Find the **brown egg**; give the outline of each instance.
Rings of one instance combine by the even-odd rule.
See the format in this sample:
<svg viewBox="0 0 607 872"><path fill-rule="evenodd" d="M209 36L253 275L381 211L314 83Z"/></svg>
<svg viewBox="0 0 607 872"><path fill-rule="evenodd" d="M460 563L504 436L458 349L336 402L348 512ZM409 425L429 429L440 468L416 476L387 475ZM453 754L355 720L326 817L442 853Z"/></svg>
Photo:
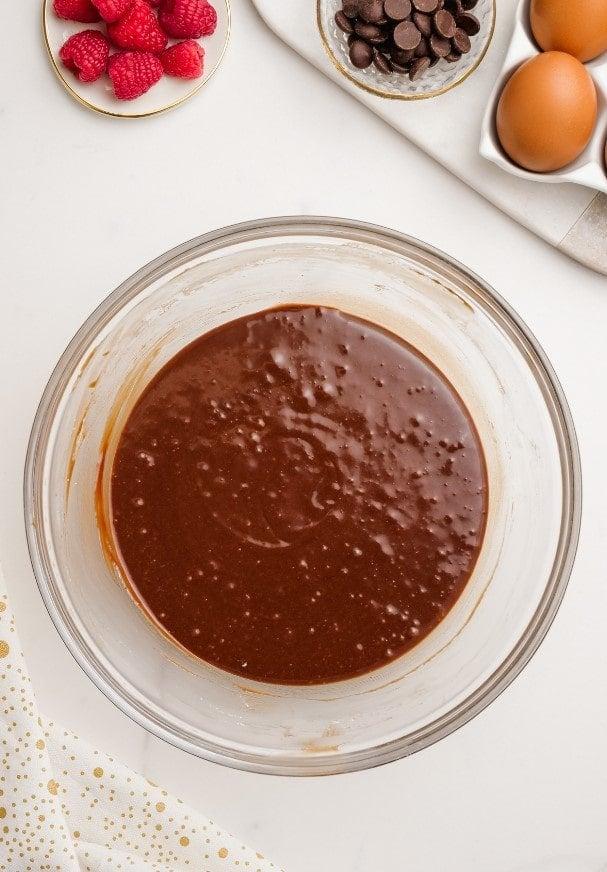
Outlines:
<svg viewBox="0 0 607 872"><path fill-rule="evenodd" d="M596 122L597 112L597 98L594 83L585 67L570 55L560 52L547 52L536 56L519 67L507 82L499 100L496 116L497 133L502 146L509 157L521 167L536 172L549 172L562 168L577 158L588 144Z"/></svg>
<svg viewBox="0 0 607 872"><path fill-rule="evenodd" d="M533 34L539 46L545 51L555 50L567 52L583 62L593 59L607 50L607 0L531 0L530 13L530 23Z"/></svg>

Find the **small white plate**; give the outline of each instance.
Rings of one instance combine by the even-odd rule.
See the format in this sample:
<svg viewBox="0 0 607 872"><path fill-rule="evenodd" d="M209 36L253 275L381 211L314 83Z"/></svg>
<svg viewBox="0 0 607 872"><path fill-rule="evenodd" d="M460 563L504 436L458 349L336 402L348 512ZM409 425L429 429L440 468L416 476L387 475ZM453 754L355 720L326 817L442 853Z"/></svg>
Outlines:
<svg viewBox="0 0 607 872"><path fill-rule="evenodd" d="M521 0L517 11L512 39L501 71L491 95L482 124L482 131L479 151L482 156L507 172L524 179L549 183L571 182L607 193L607 171L605 153L607 125L607 52L585 65L596 86L598 102L597 123L593 134L585 150L577 159L560 170L546 173L534 173L519 167L503 151L497 135L495 117L500 96L507 81L520 65L540 53L532 35L529 23L529 10L530 0Z"/></svg>
<svg viewBox="0 0 607 872"><path fill-rule="evenodd" d="M64 66L59 57L59 51L67 39L74 34L86 29L97 29L105 32L105 23L93 24L65 21L55 14L51 0L43 0L43 25L45 40L52 66L64 87L76 100L88 108L106 115L128 118L146 117L160 113L177 106L196 94L215 72L222 60L229 40L231 17L229 0L212 0L219 16L215 34L198 40L205 51L203 75L195 81L165 76L145 94L131 101L118 100L114 95L110 80L106 75L96 82L88 84L80 82L76 75Z"/></svg>

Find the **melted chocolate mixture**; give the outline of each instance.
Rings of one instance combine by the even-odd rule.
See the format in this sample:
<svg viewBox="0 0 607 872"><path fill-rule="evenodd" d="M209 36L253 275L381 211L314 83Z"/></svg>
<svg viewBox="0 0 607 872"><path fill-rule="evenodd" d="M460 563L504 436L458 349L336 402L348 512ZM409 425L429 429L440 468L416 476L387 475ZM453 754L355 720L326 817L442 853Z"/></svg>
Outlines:
<svg viewBox="0 0 607 872"><path fill-rule="evenodd" d="M463 402L439 371L412 347L378 327L332 309L305 306L269 310L226 324L192 343L166 364L139 398L121 435L112 473L112 509L115 537L133 586L151 613L174 638L196 655L228 671L268 682L309 684L339 680L374 669L403 654L434 628L452 607L470 577L482 543L487 505L486 469L478 435Z"/></svg>

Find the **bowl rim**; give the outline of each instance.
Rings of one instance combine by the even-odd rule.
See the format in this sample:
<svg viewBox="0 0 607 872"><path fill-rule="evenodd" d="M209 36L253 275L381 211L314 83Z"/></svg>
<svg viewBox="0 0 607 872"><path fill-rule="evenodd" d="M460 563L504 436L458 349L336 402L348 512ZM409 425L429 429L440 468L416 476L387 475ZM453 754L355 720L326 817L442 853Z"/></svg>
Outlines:
<svg viewBox="0 0 607 872"><path fill-rule="evenodd" d="M313 776L352 772L386 764L428 747L463 726L496 699L521 672L541 644L561 604L573 566L579 538L582 507L582 476L579 449L572 416L560 383L544 351L526 324L491 286L457 260L416 238L378 225L349 219L315 216L285 216L243 222L205 233L169 250L135 272L104 299L77 330L52 371L35 414L27 450L24 473L24 507L27 542L33 571L45 606L63 642L88 677L105 696L138 725L180 749L210 761L261 774ZM147 284L190 259L239 242L297 235L323 237L372 244L390 251L413 251L457 272L471 283L481 305L497 317L533 370L552 420L562 471L562 501L561 524L554 560L542 597L527 626L503 661L476 689L452 709L411 734L392 739L383 744L352 751L301 755L242 749L219 741L193 741L187 734L169 728L122 688L69 626L71 619L54 589L39 520L41 510L42 478L49 436L60 399L84 350L105 325L140 292L142 283Z"/></svg>

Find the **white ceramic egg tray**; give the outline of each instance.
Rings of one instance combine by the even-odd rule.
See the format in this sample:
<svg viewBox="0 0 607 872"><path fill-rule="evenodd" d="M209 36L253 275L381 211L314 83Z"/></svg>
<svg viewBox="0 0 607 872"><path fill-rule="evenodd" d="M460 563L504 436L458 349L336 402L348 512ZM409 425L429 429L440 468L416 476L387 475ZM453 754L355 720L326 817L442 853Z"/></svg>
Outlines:
<svg viewBox="0 0 607 872"><path fill-rule="evenodd" d="M595 82L598 101L597 123L591 140L579 158L561 170L542 174L527 171L514 164L504 152L498 140L495 123L495 115L500 95L508 79L521 64L539 54L539 50L533 38L529 22L530 0L521 0L516 13L514 31L502 68L491 94L483 121L480 148L481 155L506 171L520 178L551 183L571 182L607 193L607 171L605 157L607 137L607 53L585 65Z"/></svg>

